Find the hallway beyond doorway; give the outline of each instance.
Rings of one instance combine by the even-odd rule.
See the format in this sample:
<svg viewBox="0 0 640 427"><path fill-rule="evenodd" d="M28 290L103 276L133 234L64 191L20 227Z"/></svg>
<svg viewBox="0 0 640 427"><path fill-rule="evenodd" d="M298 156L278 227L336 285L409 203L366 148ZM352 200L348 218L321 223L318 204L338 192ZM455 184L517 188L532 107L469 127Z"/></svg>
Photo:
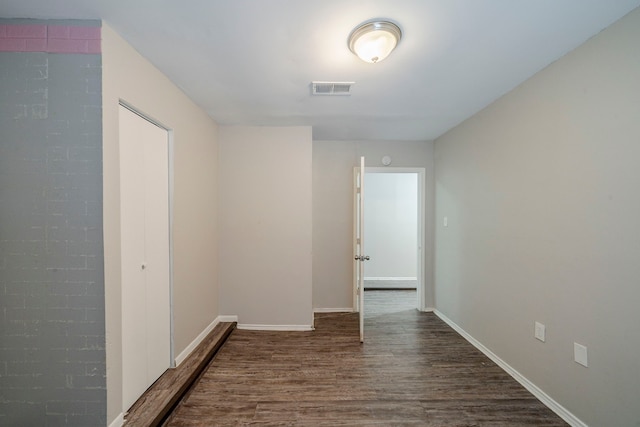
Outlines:
<svg viewBox="0 0 640 427"><path fill-rule="evenodd" d="M375 290L365 289L365 319L374 318L381 315L396 313L400 315L412 310L417 310L417 292L415 289L411 290Z"/></svg>

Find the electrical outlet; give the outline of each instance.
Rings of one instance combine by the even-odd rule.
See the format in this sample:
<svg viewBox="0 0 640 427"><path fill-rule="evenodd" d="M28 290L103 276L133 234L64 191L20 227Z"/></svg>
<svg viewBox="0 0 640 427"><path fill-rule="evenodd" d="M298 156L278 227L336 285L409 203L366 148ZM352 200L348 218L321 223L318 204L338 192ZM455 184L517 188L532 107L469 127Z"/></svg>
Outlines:
<svg viewBox="0 0 640 427"><path fill-rule="evenodd" d="M543 342L545 342L545 329L546 329L545 325L537 321L535 322L534 337Z"/></svg>
<svg viewBox="0 0 640 427"><path fill-rule="evenodd" d="M445 216L443 220L443 225L444 227L448 227L448 217Z"/></svg>
<svg viewBox="0 0 640 427"><path fill-rule="evenodd" d="M587 347L578 343L574 342L574 361L586 367L588 367Z"/></svg>

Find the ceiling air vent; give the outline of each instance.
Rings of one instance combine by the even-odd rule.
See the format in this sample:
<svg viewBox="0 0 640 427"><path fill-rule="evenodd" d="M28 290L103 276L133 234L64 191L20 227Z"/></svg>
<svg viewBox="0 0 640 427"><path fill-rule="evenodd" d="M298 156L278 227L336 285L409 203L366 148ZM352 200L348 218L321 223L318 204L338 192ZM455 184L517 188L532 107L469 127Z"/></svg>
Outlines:
<svg viewBox="0 0 640 427"><path fill-rule="evenodd" d="M351 94L351 88L354 82L312 82L312 94L315 95L343 96L347 96Z"/></svg>

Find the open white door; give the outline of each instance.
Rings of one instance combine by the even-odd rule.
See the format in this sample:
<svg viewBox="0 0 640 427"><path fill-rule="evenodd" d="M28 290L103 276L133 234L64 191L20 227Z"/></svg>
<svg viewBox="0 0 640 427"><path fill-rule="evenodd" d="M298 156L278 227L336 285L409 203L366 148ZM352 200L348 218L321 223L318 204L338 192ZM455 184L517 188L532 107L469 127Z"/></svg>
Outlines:
<svg viewBox="0 0 640 427"><path fill-rule="evenodd" d="M354 300L356 303L356 309L359 314L359 320L360 342L364 342L364 261L369 260L369 256L364 255L364 187L365 165L365 158L361 156L360 163L360 167L355 169L354 178L354 250L355 254L354 259Z"/></svg>

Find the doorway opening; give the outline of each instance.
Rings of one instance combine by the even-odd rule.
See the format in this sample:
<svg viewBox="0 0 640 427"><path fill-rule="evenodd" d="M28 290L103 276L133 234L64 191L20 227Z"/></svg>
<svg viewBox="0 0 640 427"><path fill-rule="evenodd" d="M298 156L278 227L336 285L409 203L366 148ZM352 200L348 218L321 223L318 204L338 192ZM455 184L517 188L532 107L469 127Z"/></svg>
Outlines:
<svg viewBox="0 0 640 427"><path fill-rule="evenodd" d="M423 294L424 278L424 258L422 249L424 245L424 194L424 168L365 168L364 204L365 220L364 235L367 246L367 253L372 259L365 264L364 279L365 301L372 298L380 302L380 308L384 310L383 306L398 308L403 307L424 310Z"/></svg>

